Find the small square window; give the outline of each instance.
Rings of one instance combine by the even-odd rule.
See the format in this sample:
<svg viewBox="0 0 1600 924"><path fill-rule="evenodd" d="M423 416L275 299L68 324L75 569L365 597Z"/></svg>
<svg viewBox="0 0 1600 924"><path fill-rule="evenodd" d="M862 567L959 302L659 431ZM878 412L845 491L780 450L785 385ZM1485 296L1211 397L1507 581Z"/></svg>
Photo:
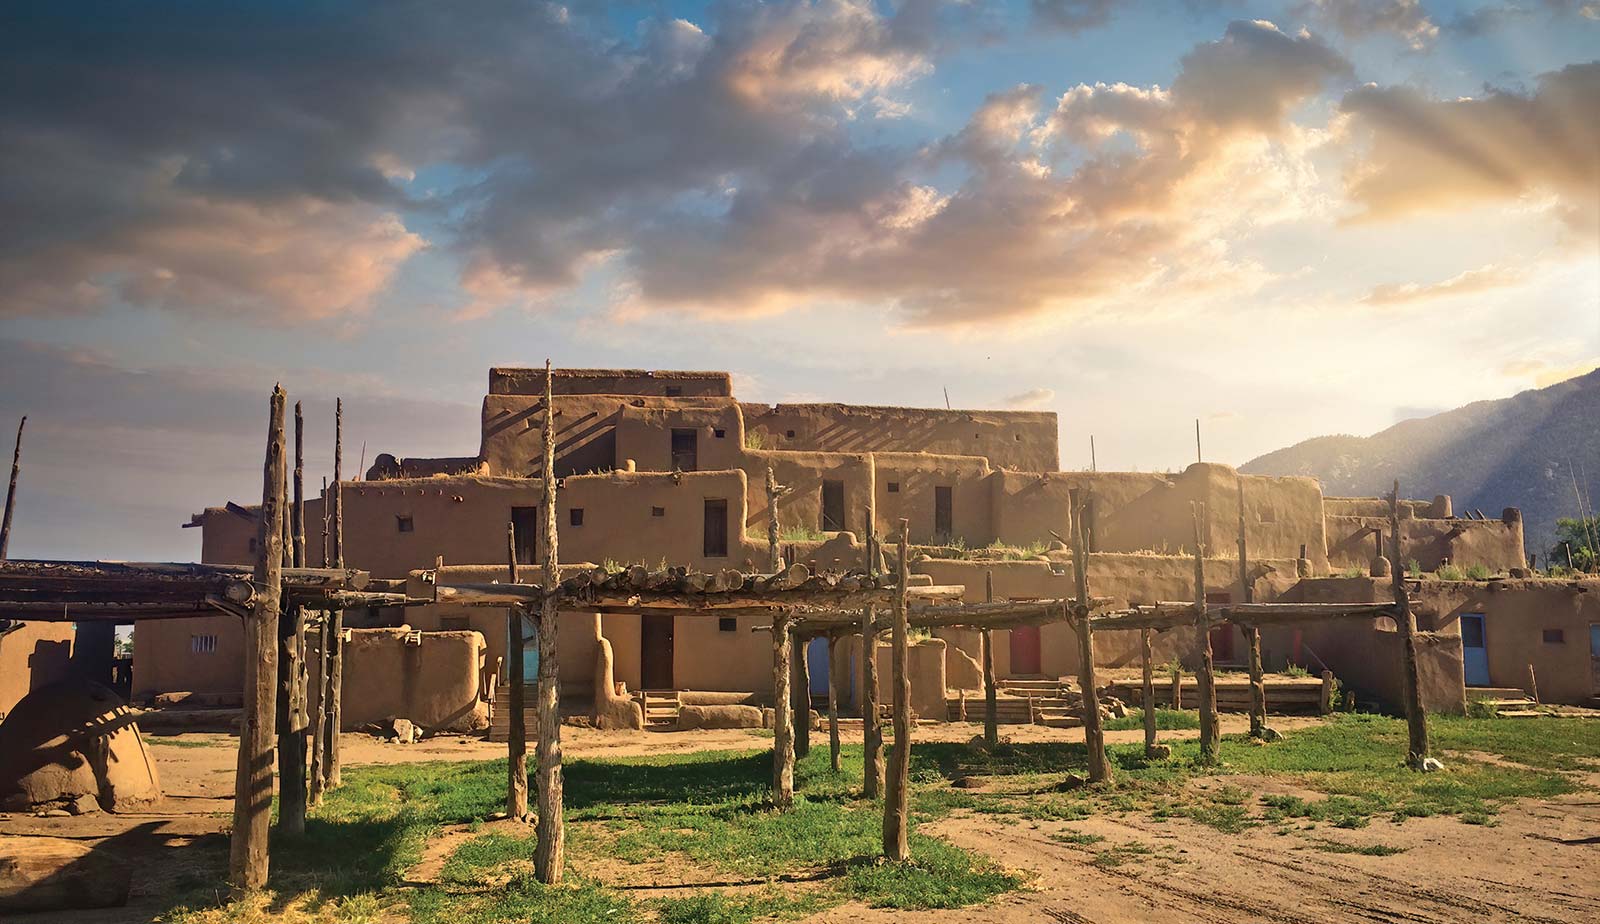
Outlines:
<svg viewBox="0 0 1600 924"><path fill-rule="evenodd" d="M458 615L456 616L440 616L440 627L441 631L467 631L471 630L470 617Z"/></svg>
<svg viewBox="0 0 1600 924"><path fill-rule="evenodd" d="M215 654L217 645L217 636L213 634L205 634L201 635L191 635L191 654Z"/></svg>
<svg viewBox="0 0 1600 924"><path fill-rule="evenodd" d="M679 385L665 385L665 397L682 397L682 387Z"/></svg>
<svg viewBox="0 0 1600 924"><path fill-rule="evenodd" d="M891 481L887 483L887 493L899 493L900 489L900 483Z"/></svg>
<svg viewBox="0 0 1600 924"><path fill-rule="evenodd" d="M725 429L715 428L713 432L715 438L720 439L725 438L726 434Z"/></svg>
<svg viewBox="0 0 1600 924"><path fill-rule="evenodd" d="M396 515L397 525L397 531L403 533L409 533L414 531L414 522L412 516L408 515Z"/></svg>
<svg viewBox="0 0 1600 924"><path fill-rule="evenodd" d="M248 542L248 551L251 553L256 553L258 546L258 539L251 537Z"/></svg>
<svg viewBox="0 0 1600 924"><path fill-rule="evenodd" d="M793 430L786 430L786 438L795 438L797 432Z"/></svg>
<svg viewBox="0 0 1600 924"><path fill-rule="evenodd" d="M733 632L737 631L737 617L719 617L718 624L719 631L724 632Z"/></svg>
<svg viewBox="0 0 1600 924"><path fill-rule="evenodd" d="M1542 632L1542 639L1545 644L1564 644L1564 629L1544 629Z"/></svg>
<svg viewBox="0 0 1600 924"><path fill-rule="evenodd" d="M584 512L583 508L571 508L569 511L569 524L574 527L581 527L584 522Z"/></svg>
<svg viewBox="0 0 1600 924"><path fill-rule="evenodd" d="M652 506L651 511L651 517L665 517L665 507Z"/></svg>

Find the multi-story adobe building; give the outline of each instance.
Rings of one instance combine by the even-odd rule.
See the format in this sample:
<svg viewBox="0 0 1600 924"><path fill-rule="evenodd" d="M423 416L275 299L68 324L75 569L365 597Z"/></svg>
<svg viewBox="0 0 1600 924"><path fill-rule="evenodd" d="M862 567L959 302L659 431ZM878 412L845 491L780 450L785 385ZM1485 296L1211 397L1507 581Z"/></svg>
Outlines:
<svg viewBox="0 0 1600 924"><path fill-rule="evenodd" d="M1385 593L1383 584L1347 576L1365 572L1375 553L1375 531L1387 531L1387 503L1375 498L1326 498L1313 478L1245 476L1222 464L1196 464L1179 473L1061 471L1054 413L895 408L824 404L762 405L737 400L728 373L619 370L555 370L552 409L544 406L544 370L495 368L482 407L482 438L476 456L416 459L380 454L364 478L342 484L345 563L384 578L410 578L417 594L427 593L414 573L443 559L457 579L504 579L509 522L519 562L537 563L542 429L546 411L555 414L559 552L562 563L625 563L761 570L767 563L767 471L785 488L776 505L786 556L828 567L860 567L863 531L886 536L908 519L915 572L969 587L969 599L980 599L988 571L998 599L1072 595L1071 556L1055 538L1072 530L1072 510L1082 504L1089 541L1091 592L1132 603L1193 599L1194 504L1203 504L1208 599L1236 600L1248 579L1258 600L1310 598L1303 582L1341 575L1346 598ZM608 616L562 622L562 684L574 710L608 693L608 686L771 695L769 644L752 630L759 618ZM135 635L134 686L139 693L238 690L242 653L237 622L217 617L141 624ZM1456 518L1448 496L1401 503L1402 557L1424 572L1446 561L1504 574L1525 564L1520 514L1508 508L1499 519ZM478 633L482 640L451 648L451 665L428 667L458 697L480 691L506 655L504 613L436 605L373 614L374 624L402 624L431 633ZM1052 625L995 634L996 667L1001 677L1061 676L1076 670L1076 649L1069 627ZM259 524L253 507L208 507L188 524L203 529L203 562L251 563ZM944 632L949 683L964 686L977 650L976 633ZM1272 632L1266 639L1268 663L1305 658L1303 634ZM1137 641L1108 632L1096 654L1108 667L1134 663ZM321 564L322 497L307 502L310 565ZM1189 660L1196 654L1193 633L1168 632L1157 657ZM1212 643L1222 663L1243 659L1242 643L1230 628L1216 631ZM1460 631L1436 653L1440 672L1461 674ZM395 682L391 670L421 672L427 644L409 661L395 659L373 683ZM1240 486L1251 573L1239 574ZM1423 627L1449 635L1453 620L1423 616ZM1385 630L1370 621L1340 637Z"/></svg>

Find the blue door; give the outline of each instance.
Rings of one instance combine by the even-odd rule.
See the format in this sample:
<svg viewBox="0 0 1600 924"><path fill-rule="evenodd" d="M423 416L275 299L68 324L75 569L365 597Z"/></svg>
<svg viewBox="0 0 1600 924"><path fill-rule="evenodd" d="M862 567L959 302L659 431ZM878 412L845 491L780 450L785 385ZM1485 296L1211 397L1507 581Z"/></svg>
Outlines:
<svg viewBox="0 0 1600 924"><path fill-rule="evenodd" d="M812 694L826 697L828 691L829 661L829 646L827 637L818 637L811 640L808 646L808 666L810 674L809 686Z"/></svg>
<svg viewBox="0 0 1600 924"><path fill-rule="evenodd" d="M1460 625L1463 643L1464 673L1465 684L1469 686L1491 686L1491 681L1485 641L1485 626L1483 614L1461 614Z"/></svg>
<svg viewBox="0 0 1600 924"><path fill-rule="evenodd" d="M523 644L522 658L524 684L535 684L539 662L538 639L538 630L531 620L524 618L522 622Z"/></svg>

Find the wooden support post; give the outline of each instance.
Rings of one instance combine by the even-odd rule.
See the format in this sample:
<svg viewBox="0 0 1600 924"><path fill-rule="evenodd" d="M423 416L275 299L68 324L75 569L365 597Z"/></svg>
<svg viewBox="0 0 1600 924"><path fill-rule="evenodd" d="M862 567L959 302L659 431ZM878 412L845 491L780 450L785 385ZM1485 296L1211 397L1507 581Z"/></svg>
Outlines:
<svg viewBox="0 0 1600 924"><path fill-rule="evenodd" d="M774 619L771 630L773 650L774 733L773 803L780 810L786 810L792 805L793 792L794 747L792 733L792 706L790 700L792 637L790 630L791 615L781 610Z"/></svg>
<svg viewBox="0 0 1600 924"><path fill-rule="evenodd" d="M780 556L780 529L776 507L778 496L778 487L773 468L769 463L766 469L765 487L768 510L768 572L775 574L782 570L782 564Z"/></svg>
<svg viewBox="0 0 1600 924"><path fill-rule="evenodd" d="M1173 670L1170 682L1170 703L1172 709L1181 711L1183 707L1182 694L1182 673L1181 662Z"/></svg>
<svg viewBox="0 0 1600 924"><path fill-rule="evenodd" d="M343 662L342 648L344 639L343 609L333 609L329 632L328 703L328 727L326 745L325 789L337 788L341 782L340 740L342 729L342 684ZM342 399L336 398L332 536L334 567L341 569L346 567L345 551L343 538L342 481Z"/></svg>
<svg viewBox="0 0 1600 924"><path fill-rule="evenodd" d="M878 636L875 624L875 608L869 605L863 609L861 636L861 710L863 726L864 761L863 798L877 799L881 792L883 767L883 743L878 702L878 674L876 657ZM876 577L878 550L874 524L869 520L867 526L866 556L868 576Z"/></svg>
<svg viewBox="0 0 1600 924"><path fill-rule="evenodd" d="M319 566L325 568L332 567L332 561L330 557L330 526L331 518L330 503L331 497L328 490L328 480L325 474L322 479L322 503L320 559Z"/></svg>
<svg viewBox="0 0 1600 924"><path fill-rule="evenodd" d="M0 522L0 560L6 560L8 556L9 540L11 533L15 500L20 470L20 445L27 418L25 414L19 422L4 509L3 518Z"/></svg>
<svg viewBox="0 0 1600 924"><path fill-rule="evenodd" d="M1534 664L1528 663L1528 671L1529 695L1536 705L1542 705L1539 695Z"/></svg>
<svg viewBox="0 0 1600 924"><path fill-rule="evenodd" d="M1323 670L1321 674L1322 684L1319 699L1319 713L1325 715L1330 714L1333 709L1333 697L1335 686L1335 678L1333 672L1329 670Z"/></svg>
<svg viewBox="0 0 1600 924"><path fill-rule="evenodd" d="M544 596L541 602L538 636L539 654L537 701L538 705L538 740L537 753L538 811L535 864L537 878L546 885L560 882L564 865L563 771L560 732L557 611L557 594L560 583L558 567L557 496L554 465L556 429L551 363L547 358L545 381L545 416L542 477L544 483L543 526L544 551L542 572Z"/></svg>
<svg viewBox="0 0 1600 924"><path fill-rule="evenodd" d="M306 544L304 514L304 422L302 404L297 401L294 408L294 458L291 517L291 533L293 544L292 562L293 567L300 568L306 567Z"/></svg>
<svg viewBox="0 0 1600 924"><path fill-rule="evenodd" d="M1219 760L1220 732L1216 706L1214 663L1207 612L1204 566L1205 538L1207 533L1205 504L1195 504L1193 511L1195 544L1194 593L1200 662L1197 672L1197 693L1199 702L1200 742L1200 763L1214 763Z"/></svg>
<svg viewBox="0 0 1600 924"><path fill-rule="evenodd" d="M1248 665L1251 700L1250 723L1250 736L1254 738L1264 738L1266 726L1266 699L1262 660L1260 627L1254 623L1244 628L1248 651ZM1249 572L1245 510L1245 495L1243 477L1238 478L1238 547L1241 588L1241 603L1253 604L1253 581Z"/></svg>
<svg viewBox="0 0 1600 924"><path fill-rule="evenodd" d="M809 754L812 707L809 672L809 639L798 637L794 639L792 663L795 676L791 688L791 697L794 716L794 751L797 759L803 759Z"/></svg>
<svg viewBox="0 0 1600 924"><path fill-rule="evenodd" d="M235 787L234 819L230 853L230 883L238 890L259 889L266 884L269 864L268 835L273 789L273 734L276 722L277 631L281 588L282 534L285 473L284 391L276 385L271 397L260 522L258 529L258 556L253 577L257 590L252 610L244 619L244 692Z"/></svg>
<svg viewBox="0 0 1600 924"><path fill-rule="evenodd" d="M523 820L528 812L526 755L524 649L526 645L523 633L525 608L521 605L513 605L507 609L507 653L508 713L507 717L508 739L508 768L506 813L510 819ZM515 524L507 523L508 571L509 583L518 584Z"/></svg>
<svg viewBox="0 0 1600 924"><path fill-rule="evenodd" d="M1403 691L1408 730L1408 749L1406 764L1413 769L1422 769L1424 762L1429 756L1429 736L1425 714L1420 692L1420 675L1416 644L1416 626L1405 584L1404 568L1391 567L1393 593L1396 610L1396 623L1401 636L1403 655ZM1390 499L1390 535L1393 563L1403 561L1400 541L1399 506L1398 502L1399 484L1396 479Z"/></svg>
<svg viewBox="0 0 1600 924"><path fill-rule="evenodd" d="M305 669L304 652L305 610L294 605L280 615L278 631L279 648L277 704L277 738L279 809L278 829L287 835L304 834L308 799L306 772L306 738Z"/></svg>
<svg viewBox="0 0 1600 924"><path fill-rule="evenodd" d="M837 638L831 634L828 638L828 666L827 670L830 767L837 774L841 769L840 739L838 721L839 716L837 683L835 677L838 651Z"/></svg>
<svg viewBox="0 0 1600 924"><path fill-rule="evenodd" d="M325 784L326 743L328 730L328 676L329 666L328 653L331 612L322 611L316 627L318 668L317 674L318 682L315 713L312 718L312 747L308 801L311 808L321 805Z"/></svg>
<svg viewBox="0 0 1600 924"><path fill-rule="evenodd" d="M1104 733L1096 687L1093 636L1087 573L1088 565L1088 546L1083 508L1073 512L1074 565L1077 599L1073 607L1079 646L1079 675L1081 711L1087 749L1089 782L1099 783L1109 781L1111 772L1105 749Z"/></svg>
<svg viewBox="0 0 1600 924"><path fill-rule="evenodd" d="M908 835L909 823L909 774L911 739L910 703L911 687L907 661L909 656L907 600L909 521L901 518L897 539L898 548L897 587L893 608L892 638L893 708L894 747L890 757L887 779L883 831L884 853L890 860L903 861L910 859Z"/></svg>
<svg viewBox="0 0 1600 924"><path fill-rule="evenodd" d="M980 648L985 700L984 727L984 740L986 745L991 748L998 745L997 689L994 667L992 630L985 628L980 632ZM985 571L985 603L994 603L993 573L990 569Z"/></svg>
<svg viewBox="0 0 1600 924"><path fill-rule="evenodd" d="M1153 661L1153 631L1149 629L1140 629L1142 678L1142 694L1141 699L1145 746L1147 757L1151 754L1156 744L1157 722L1155 696Z"/></svg>

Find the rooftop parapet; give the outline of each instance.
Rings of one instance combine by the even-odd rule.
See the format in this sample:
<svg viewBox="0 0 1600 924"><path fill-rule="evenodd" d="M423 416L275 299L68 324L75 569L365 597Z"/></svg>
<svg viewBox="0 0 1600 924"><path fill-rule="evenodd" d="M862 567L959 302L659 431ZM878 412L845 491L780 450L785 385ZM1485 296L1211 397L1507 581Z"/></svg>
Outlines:
<svg viewBox="0 0 1600 924"><path fill-rule="evenodd" d="M621 395L667 397L730 397L732 393L731 377L727 372L704 371L669 371L634 369L554 369L551 385L553 395ZM543 396L545 371L541 368L497 367L490 370L488 391L492 395L512 395Z"/></svg>

